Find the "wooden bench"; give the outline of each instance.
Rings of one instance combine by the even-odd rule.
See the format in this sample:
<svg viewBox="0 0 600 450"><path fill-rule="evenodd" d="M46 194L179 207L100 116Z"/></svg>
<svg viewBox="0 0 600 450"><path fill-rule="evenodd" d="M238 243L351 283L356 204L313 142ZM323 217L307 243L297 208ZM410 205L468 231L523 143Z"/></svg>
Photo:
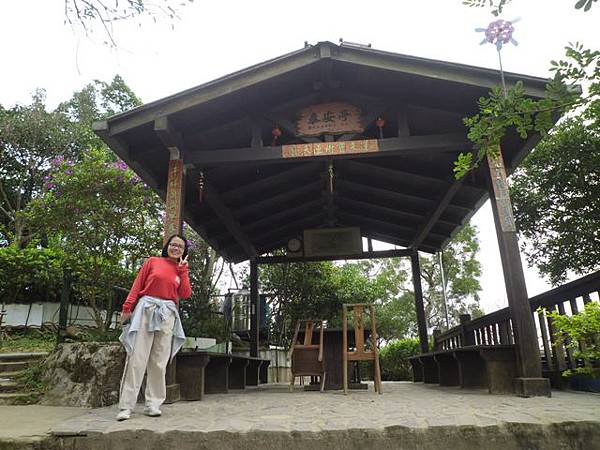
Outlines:
<svg viewBox="0 0 600 450"><path fill-rule="evenodd" d="M446 350L441 350L419 355L409 358L413 371L413 382L435 383L444 386L459 386L463 388L487 388L489 393L496 394L514 393L513 379L517 376L515 345L496 345L494 346L469 346Z"/></svg>
<svg viewBox="0 0 600 450"><path fill-rule="evenodd" d="M248 386L256 386L260 383L267 382L269 360L265 359L240 355L217 353L202 351L182 351L177 356L177 382L180 386L182 400L201 400L205 394L226 393L231 389L244 389Z"/></svg>

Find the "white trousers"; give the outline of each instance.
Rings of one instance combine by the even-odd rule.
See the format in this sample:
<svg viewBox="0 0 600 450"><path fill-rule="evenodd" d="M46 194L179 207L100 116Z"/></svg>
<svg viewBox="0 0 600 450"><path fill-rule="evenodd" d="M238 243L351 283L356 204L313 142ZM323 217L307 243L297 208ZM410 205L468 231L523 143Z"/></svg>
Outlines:
<svg viewBox="0 0 600 450"><path fill-rule="evenodd" d="M175 315L171 314L161 325L160 331L148 332L148 324L154 307L144 308L141 325L136 335L133 352L127 358L121 383L119 405L119 409L134 409L145 372L147 372L145 395L145 406L158 408L166 400L166 383L165 378L166 368L171 352L173 329L175 321Z"/></svg>

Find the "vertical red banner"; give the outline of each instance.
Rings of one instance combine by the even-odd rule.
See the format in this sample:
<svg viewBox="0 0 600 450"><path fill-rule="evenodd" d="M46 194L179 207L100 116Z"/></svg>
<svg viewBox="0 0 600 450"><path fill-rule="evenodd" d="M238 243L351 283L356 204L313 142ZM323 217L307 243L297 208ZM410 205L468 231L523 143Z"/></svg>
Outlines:
<svg viewBox="0 0 600 450"><path fill-rule="evenodd" d="M183 190L183 162L181 159L169 160L169 166L167 187L166 200L166 205L163 240L164 242L173 234L181 233L182 229L182 212Z"/></svg>

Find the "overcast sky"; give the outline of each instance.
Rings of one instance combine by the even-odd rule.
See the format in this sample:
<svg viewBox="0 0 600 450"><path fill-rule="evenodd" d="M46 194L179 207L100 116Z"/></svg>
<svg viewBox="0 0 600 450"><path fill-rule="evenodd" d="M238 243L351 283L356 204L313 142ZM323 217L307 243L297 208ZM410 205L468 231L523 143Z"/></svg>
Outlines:
<svg viewBox="0 0 600 450"><path fill-rule="evenodd" d="M497 53L492 45L478 45L484 35L473 30L479 27L486 27L493 18L486 9L467 8L458 0L405 0L370 2L347 1L231 1L209 2L197 0L179 10L181 20L174 23L174 31L168 23L125 23L115 27L113 32L120 49L115 50L101 44L104 39L98 29L91 38L64 24L64 0L1 0L0 5L0 104L7 107L17 103L27 104L35 88L45 88L51 108L93 79L110 80L118 72L144 102L152 101L303 47L305 40L313 44L320 41L338 42L339 38L349 41L367 44L381 50L484 67L498 68ZM549 60L562 58L566 43L580 41L588 48L599 49L600 43L600 4L595 4L590 13L574 10L575 0L514 0L501 17L508 20L520 17L514 36L520 46L507 45L502 51L504 70L543 77L548 76ZM506 306L506 297L489 201L474 217L472 222L479 228L482 247L481 258L484 267L482 297L484 310L489 311ZM528 292L532 296L549 288L533 269L526 269Z"/></svg>

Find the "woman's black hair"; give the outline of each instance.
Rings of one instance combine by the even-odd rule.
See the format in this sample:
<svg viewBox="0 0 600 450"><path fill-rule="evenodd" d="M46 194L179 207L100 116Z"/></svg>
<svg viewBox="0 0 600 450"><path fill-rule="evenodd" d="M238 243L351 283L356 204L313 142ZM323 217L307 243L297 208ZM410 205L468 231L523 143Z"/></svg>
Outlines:
<svg viewBox="0 0 600 450"><path fill-rule="evenodd" d="M181 258L185 258L188 254L188 242L186 238L179 234L174 234L169 237L164 246L162 250L161 256L164 257L168 257L168 247L173 238L177 237L183 240L184 244L184 250Z"/></svg>

